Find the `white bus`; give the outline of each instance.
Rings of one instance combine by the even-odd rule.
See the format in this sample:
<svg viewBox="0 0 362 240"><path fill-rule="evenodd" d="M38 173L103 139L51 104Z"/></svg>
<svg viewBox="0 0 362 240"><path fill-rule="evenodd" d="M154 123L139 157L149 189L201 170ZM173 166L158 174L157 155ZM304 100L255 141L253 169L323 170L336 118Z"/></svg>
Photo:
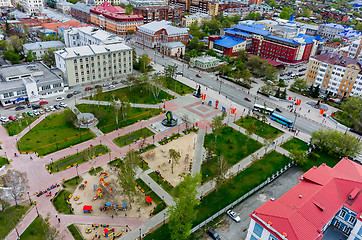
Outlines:
<svg viewBox="0 0 362 240"><path fill-rule="evenodd" d="M266 115L271 115L274 111L274 109L266 107L262 106L264 105L255 104L253 110L253 111L257 111L261 113L268 114Z"/></svg>

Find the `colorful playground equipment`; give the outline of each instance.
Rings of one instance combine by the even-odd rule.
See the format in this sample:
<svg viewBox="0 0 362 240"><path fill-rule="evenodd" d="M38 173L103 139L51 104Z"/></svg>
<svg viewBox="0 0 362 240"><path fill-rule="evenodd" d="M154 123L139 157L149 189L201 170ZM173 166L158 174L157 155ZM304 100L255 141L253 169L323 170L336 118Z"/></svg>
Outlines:
<svg viewBox="0 0 362 240"><path fill-rule="evenodd" d="M97 190L97 194L96 195L93 199L93 201L97 200L98 198L102 198L103 194L102 193L102 189L99 187Z"/></svg>
<svg viewBox="0 0 362 240"><path fill-rule="evenodd" d="M86 187L86 185L82 183L83 184L80 184L78 188L81 190L84 190Z"/></svg>
<svg viewBox="0 0 362 240"><path fill-rule="evenodd" d="M79 200L79 196L74 196L74 201L78 201Z"/></svg>
<svg viewBox="0 0 362 240"><path fill-rule="evenodd" d="M91 213L92 211L92 206L90 205L84 205L83 208L83 212L86 213Z"/></svg>
<svg viewBox="0 0 362 240"><path fill-rule="evenodd" d="M115 230L114 228L105 228L103 231L103 236L105 237L109 237L113 235Z"/></svg>
<svg viewBox="0 0 362 240"><path fill-rule="evenodd" d="M92 229L90 228L88 228L84 231L88 234L92 232Z"/></svg>
<svg viewBox="0 0 362 240"><path fill-rule="evenodd" d="M149 196L146 196L145 200L148 206L152 204L153 199Z"/></svg>

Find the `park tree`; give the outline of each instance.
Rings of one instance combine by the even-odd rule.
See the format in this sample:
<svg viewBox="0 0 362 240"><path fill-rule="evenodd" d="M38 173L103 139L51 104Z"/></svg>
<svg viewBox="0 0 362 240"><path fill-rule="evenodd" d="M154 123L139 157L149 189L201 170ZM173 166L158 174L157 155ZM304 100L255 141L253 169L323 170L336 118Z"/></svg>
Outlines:
<svg viewBox="0 0 362 240"><path fill-rule="evenodd" d="M219 69L219 74L223 75L221 76L227 76L230 72L231 74L232 68L232 67L226 64L223 64Z"/></svg>
<svg viewBox="0 0 362 240"><path fill-rule="evenodd" d="M123 119L125 119L127 117L129 110L130 112L131 106L130 102L126 95L122 95L118 100L119 102L120 110L120 114L121 114Z"/></svg>
<svg viewBox="0 0 362 240"><path fill-rule="evenodd" d="M265 76L266 79L269 80L273 81L276 80L277 76L277 69L273 66L269 64L266 67L264 72Z"/></svg>
<svg viewBox="0 0 362 240"><path fill-rule="evenodd" d="M320 97L319 96L320 89L320 85L316 85L318 86L315 86L311 95L311 97L316 98Z"/></svg>
<svg viewBox="0 0 362 240"><path fill-rule="evenodd" d="M132 88L135 84L137 80L137 77L133 74L128 74L126 79L127 79L126 85L127 83L127 85L130 89L131 91L132 89Z"/></svg>
<svg viewBox="0 0 362 240"><path fill-rule="evenodd" d="M120 105L118 101L113 100L111 103L111 105L114 111L114 115L116 120L116 124L118 125L118 118L120 109Z"/></svg>
<svg viewBox="0 0 362 240"><path fill-rule="evenodd" d="M103 88L104 87L100 86L96 88L95 98L97 101L98 109L99 109L101 98L102 100Z"/></svg>
<svg viewBox="0 0 362 240"><path fill-rule="evenodd" d="M281 94L280 98L282 99L286 99L287 97L287 90L285 87L283 92L281 92Z"/></svg>
<svg viewBox="0 0 362 240"><path fill-rule="evenodd" d="M178 160L181 158L181 154L177 151L174 149L169 149L169 156L171 160L171 164L172 172L173 174L173 170L174 164L178 164Z"/></svg>
<svg viewBox="0 0 362 240"><path fill-rule="evenodd" d="M244 50L239 50L237 54L237 58L241 60L242 62L246 62L248 60L248 56L249 54Z"/></svg>
<svg viewBox="0 0 362 240"><path fill-rule="evenodd" d="M41 228L39 229L43 229L44 237L44 239L49 240L55 240L63 238L61 237L59 232L57 228L50 225L50 214L48 213L47 217L42 221L41 222Z"/></svg>
<svg viewBox="0 0 362 240"><path fill-rule="evenodd" d="M176 74L177 66L176 64L172 65L168 64L164 69L164 74L166 78L175 78Z"/></svg>
<svg viewBox="0 0 362 240"><path fill-rule="evenodd" d="M23 49L22 44L18 36L14 35L10 37L7 40L7 50L12 50L17 53L23 52L22 51Z"/></svg>
<svg viewBox="0 0 362 240"><path fill-rule="evenodd" d="M16 206L18 206L18 201L25 193L27 186L26 179L23 173L18 172L20 171L12 170L8 170L6 174L3 177L3 185L6 190L11 198L15 201Z"/></svg>
<svg viewBox="0 0 362 240"><path fill-rule="evenodd" d="M222 115L214 116L211 122L211 126L213 133L215 137L215 144L214 149L216 149L216 142L217 138L221 133L221 131L224 127L223 121L226 116L226 113L224 112L222 112Z"/></svg>
<svg viewBox="0 0 362 240"><path fill-rule="evenodd" d="M343 111L341 115L342 119L346 121L351 123L354 129L358 132L362 132L362 97L350 97L346 99L342 103L341 107Z"/></svg>
<svg viewBox="0 0 362 240"><path fill-rule="evenodd" d="M131 15L133 11L133 8L131 7L126 7L125 11L125 15Z"/></svg>
<svg viewBox="0 0 362 240"><path fill-rule="evenodd" d="M245 128L247 137L246 144L246 148L247 150L247 145L249 140L254 133L256 133L257 129L257 126L255 125L255 121L253 118L252 120Z"/></svg>
<svg viewBox="0 0 362 240"><path fill-rule="evenodd" d="M28 51L26 55L26 60L25 58L26 62L33 62L35 59L35 55L32 51L31 49L30 51Z"/></svg>
<svg viewBox="0 0 362 240"><path fill-rule="evenodd" d="M281 95L280 91L280 87L279 87L276 92L274 96L277 98L280 98L280 93Z"/></svg>
<svg viewBox="0 0 362 240"><path fill-rule="evenodd" d="M302 150L294 149L289 151L290 152L289 157L299 165L304 165L307 161L307 155L306 151Z"/></svg>
<svg viewBox="0 0 362 240"><path fill-rule="evenodd" d="M273 144L272 143L269 139L264 139L264 147L265 151L264 155L266 155L267 152L269 147ZM261 115L264 116L266 115Z"/></svg>
<svg viewBox="0 0 362 240"><path fill-rule="evenodd" d="M143 54L139 57L138 62L139 66L139 70L141 73L145 73L148 72L148 67L150 63L150 57L149 59L148 54Z"/></svg>
<svg viewBox="0 0 362 240"><path fill-rule="evenodd" d="M305 80L301 79L302 78L299 78L295 79L293 83L290 88L293 90L299 91L300 92L304 92L308 87Z"/></svg>
<svg viewBox="0 0 362 240"><path fill-rule="evenodd" d="M5 209L7 209L12 205L7 201L6 201L5 197L4 190L0 188L0 204L1 208L0 212L3 211L3 212L7 210Z"/></svg>
<svg viewBox="0 0 362 240"><path fill-rule="evenodd" d="M150 89L156 101L158 99L159 95L162 90L162 88L166 85L166 81L165 76L162 76L154 74L153 76L152 74L151 80L149 86Z"/></svg>
<svg viewBox="0 0 362 240"><path fill-rule="evenodd" d="M337 156L342 157L355 157L362 149L362 143L360 143L356 137L349 134L339 132L335 130L327 129L321 129L312 133L311 144L317 148L328 153L328 154Z"/></svg>
<svg viewBox="0 0 362 240"><path fill-rule="evenodd" d="M200 201L197 198L197 190L198 184L201 180L200 174L193 175L184 175L184 180L179 184L178 189L178 198L175 203L175 204L170 206L167 213L169 217L169 224L168 224L171 235L171 240L186 240L191 233L192 225L197 216L198 210L197 212L196 208Z"/></svg>
<svg viewBox="0 0 362 240"><path fill-rule="evenodd" d="M216 192L217 194L218 189L223 185L224 185L226 181L228 176L227 175L229 167L229 165L227 161L225 160L223 156L219 156L217 163L213 169L214 177Z"/></svg>
<svg viewBox="0 0 362 240"><path fill-rule="evenodd" d="M128 152L127 153L122 160L122 164L120 164L118 174L118 181L122 190L123 193L128 197L130 208L132 208L131 204L134 200L134 198L136 194L136 188L135 177L136 173L137 163L141 160L139 155L133 150L132 150Z"/></svg>

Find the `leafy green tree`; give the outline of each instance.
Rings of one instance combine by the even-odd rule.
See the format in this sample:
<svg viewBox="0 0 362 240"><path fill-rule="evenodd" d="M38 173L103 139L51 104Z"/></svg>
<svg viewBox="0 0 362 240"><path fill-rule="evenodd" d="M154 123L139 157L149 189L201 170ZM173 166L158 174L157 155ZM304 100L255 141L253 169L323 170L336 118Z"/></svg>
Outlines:
<svg viewBox="0 0 362 240"><path fill-rule="evenodd" d="M302 8L303 13L302 11L302 16L304 17L308 17L309 19L311 12L311 11L304 6Z"/></svg>
<svg viewBox="0 0 362 240"><path fill-rule="evenodd" d="M178 164L178 160L181 158L181 154L177 151L174 149L169 149L169 156L171 160L171 164L172 172L173 173L174 164Z"/></svg>
<svg viewBox="0 0 362 240"><path fill-rule="evenodd" d="M222 115L216 116L214 116L211 122L211 126L213 133L215 137L215 145L214 149L216 148L216 144L217 136L219 136L221 133L221 131L224 127L223 121L226 116L226 113L224 112L222 112Z"/></svg>
<svg viewBox="0 0 362 240"><path fill-rule="evenodd" d="M223 156L219 156L217 163L212 169L213 172L215 177L214 178L215 181L216 195L219 188L224 185L227 179L227 175L229 167L230 167L228 163L224 158Z"/></svg>
<svg viewBox="0 0 362 240"><path fill-rule="evenodd" d="M197 216L197 212L196 208L200 201L197 198L197 190L198 184L201 180L200 174L196 174L195 176L189 175L183 176L184 180L179 184L178 189L178 198L175 204L170 206L167 213L169 217L169 224L168 224L171 235L171 240L186 240L191 233L192 224L195 220Z"/></svg>
<svg viewBox="0 0 362 240"><path fill-rule="evenodd" d="M7 41L7 50L11 50L15 52L15 53L19 53L22 52L23 49L22 44L18 36L14 35L10 37L9 37Z"/></svg>
<svg viewBox="0 0 362 240"><path fill-rule="evenodd" d="M140 66L139 70L141 73L145 73L148 72L148 67L150 63L150 57L149 59L147 52L146 54L142 54L139 58L138 62L139 64L139 68Z"/></svg>
<svg viewBox="0 0 362 240"><path fill-rule="evenodd" d="M284 7L281 12L279 16L279 17L283 19L288 19L286 20L290 19L292 12L293 11L292 8Z"/></svg>
<svg viewBox="0 0 362 240"><path fill-rule="evenodd" d="M269 4L270 7L275 8L277 7L277 4L275 0L272 0Z"/></svg>
<svg viewBox="0 0 362 240"><path fill-rule="evenodd" d="M214 49L210 48L212 49L207 50L206 53L206 54L210 56L217 57L217 54Z"/></svg>
<svg viewBox="0 0 362 240"><path fill-rule="evenodd" d="M118 174L118 181L122 189L123 194L124 194L128 197L130 208L132 208L131 203L134 202L134 197L136 194L136 183L135 179L137 164L140 160L140 157L133 149L126 154L122 161L122 164L120 164Z"/></svg>
<svg viewBox="0 0 362 240"><path fill-rule="evenodd" d="M306 152L304 150L292 149L294 150L290 150L290 152L289 157L299 165L304 165L307 161L308 160Z"/></svg>
<svg viewBox="0 0 362 240"><path fill-rule="evenodd" d="M342 117L347 121L352 123L354 129L359 132L362 132L362 98L360 97L350 97L343 101L341 107L343 111Z"/></svg>
<svg viewBox="0 0 362 240"><path fill-rule="evenodd" d="M210 30L208 26L205 26L204 32L207 34L211 31Z"/></svg>
<svg viewBox="0 0 362 240"><path fill-rule="evenodd" d="M12 64L16 64L19 63L21 58L20 55L13 50L10 50L3 52L3 59L9 60Z"/></svg>
<svg viewBox="0 0 362 240"><path fill-rule="evenodd" d="M166 84L166 77L164 76L156 75L154 74L151 78L151 80L149 86L150 89L155 99L156 100L157 100L162 89Z"/></svg>
<svg viewBox="0 0 362 240"><path fill-rule="evenodd" d="M219 74L223 75L221 76L226 76L232 71L232 67L226 64L223 64L219 69Z"/></svg>
<svg viewBox="0 0 362 240"><path fill-rule="evenodd" d="M268 80L274 81L277 77L277 69L273 66L269 64L268 64L265 70L264 75L265 73L265 78Z"/></svg>
<svg viewBox="0 0 362 240"><path fill-rule="evenodd" d="M253 119L250 123L250 124L245 127L247 138L246 145L245 143L247 149L247 146L248 142L252 135L256 133L257 129L257 126L255 124L255 120Z"/></svg>
<svg viewBox="0 0 362 240"><path fill-rule="evenodd" d="M276 92L274 96L278 98L280 98L280 93L281 95L280 91L280 87L279 87Z"/></svg>
<svg viewBox="0 0 362 240"><path fill-rule="evenodd" d="M241 60L242 62L246 62L248 59L249 54L244 50L239 50L237 56L237 58Z"/></svg>
<svg viewBox="0 0 362 240"><path fill-rule="evenodd" d="M315 88L314 86L314 89L311 95L311 97L316 98L318 98L319 97L320 87L318 84Z"/></svg>
<svg viewBox="0 0 362 240"><path fill-rule="evenodd" d="M287 97L287 91L286 87L282 93L281 92L281 97L279 98L286 99Z"/></svg>
<svg viewBox="0 0 362 240"><path fill-rule="evenodd" d="M31 50L27 52L26 57L26 62L31 62L35 60L35 55Z"/></svg>
<svg viewBox="0 0 362 240"><path fill-rule="evenodd" d="M177 66L176 64L172 65L168 64L164 69L166 79L167 78L175 78L176 74Z"/></svg>
<svg viewBox="0 0 362 240"><path fill-rule="evenodd" d="M362 23L360 22L359 22L355 25L354 29L357 31L362 31Z"/></svg>
<svg viewBox="0 0 362 240"><path fill-rule="evenodd" d="M44 63L46 65L51 68L51 67L56 65L54 51L56 51L56 49L48 48L47 50L46 48L46 53L42 55L42 60Z"/></svg>
<svg viewBox="0 0 362 240"><path fill-rule="evenodd" d="M232 22L235 24L236 24L240 21L240 17L239 16L235 14L232 18Z"/></svg>
<svg viewBox="0 0 362 240"><path fill-rule="evenodd" d="M131 7L126 7L125 11L125 15L131 15L133 11L133 8Z"/></svg>
<svg viewBox="0 0 362 240"><path fill-rule="evenodd" d="M0 40L0 50L6 50L7 42L6 40Z"/></svg>
<svg viewBox="0 0 362 240"><path fill-rule="evenodd" d="M301 79L302 78L298 78L296 79L295 79L293 83L290 88L293 90L297 90L297 91L301 92L305 91L308 87L305 80Z"/></svg>

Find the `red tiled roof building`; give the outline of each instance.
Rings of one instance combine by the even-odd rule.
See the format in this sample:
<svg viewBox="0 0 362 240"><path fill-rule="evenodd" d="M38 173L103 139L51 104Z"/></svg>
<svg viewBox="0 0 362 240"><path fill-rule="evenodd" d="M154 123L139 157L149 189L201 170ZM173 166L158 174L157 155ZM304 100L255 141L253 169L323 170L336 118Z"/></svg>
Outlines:
<svg viewBox="0 0 362 240"><path fill-rule="evenodd" d="M362 239L362 198L361 194L362 188L362 166L344 157L335 167L331 168L324 164L318 167L314 167L304 174L299 178L300 182L277 200L270 199L265 203L250 214L251 220L246 239L257 240L280 240L284 239L293 240L318 240L323 238L330 239L346 239L357 240Z"/></svg>

